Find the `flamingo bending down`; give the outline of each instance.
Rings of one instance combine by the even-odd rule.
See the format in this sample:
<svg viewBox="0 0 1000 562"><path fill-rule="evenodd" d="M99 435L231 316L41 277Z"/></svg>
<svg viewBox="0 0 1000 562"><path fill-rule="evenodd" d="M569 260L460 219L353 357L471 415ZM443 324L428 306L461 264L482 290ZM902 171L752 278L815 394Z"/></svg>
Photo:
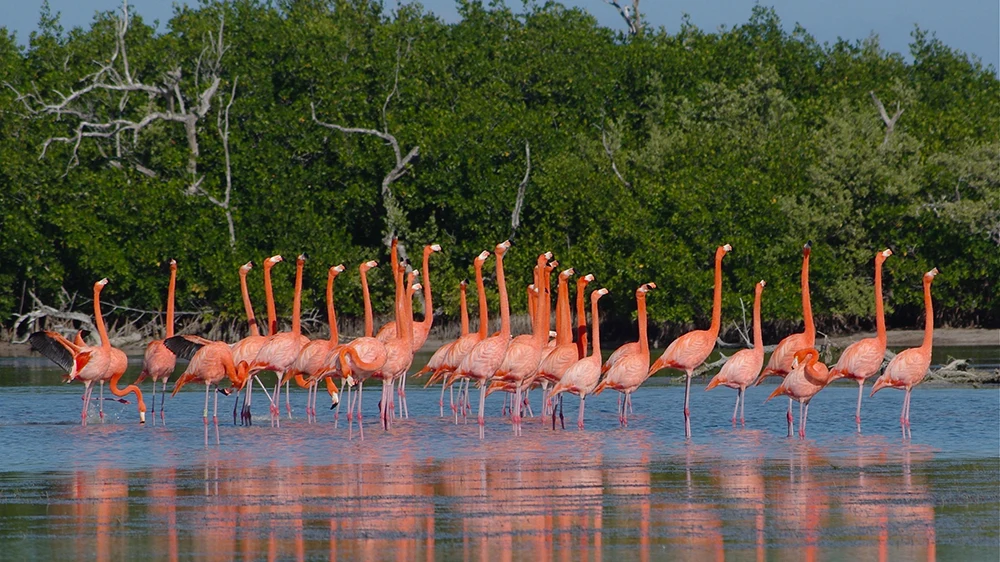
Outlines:
<svg viewBox="0 0 1000 562"><path fill-rule="evenodd" d="M925 327L922 345L918 347L903 350L892 359L881 376L876 380L870 397L883 388L898 388L906 392L901 413L900 421L905 437L909 434L910 424L909 420L911 389L922 382L930 366L932 350L934 324L931 291L931 285L939 270L935 268L924 274L923 285L925 305Z"/></svg>
<svg viewBox="0 0 1000 562"><path fill-rule="evenodd" d="M82 425L87 425L87 415L94 381L101 385L100 407L99 414L103 423L103 383L110 381L110 389L115 396L122 397L135 392L138 405L140 424L144 424L146 409L141 390L134 384L120 390L117 385L127 367L127 356L120 350L111 346L100 306L100 294L103 288L109 281L105 278L94 284L94 305L95 319L101 342L99 346L84 345L78 333L78 342L70 342L55 332L46 331L33 333L29 338L30 346L41 353L61 367L69 372L68 380L81 379L85 386L83 398L84 403L81 418Z"/></svg>
<svg viewBox="0 0 1000 562"><path fill-rule="evenodd" d="M246 362L250 365L270 336L260 335L248 291L246 277L254 265L252 261L243 265L239 270L241 289L250 335L231 345L234 363ZM268 317L268 326L269 334L273 334L277 324L270 274L271 267L284 260L279 254L265 259L263 267L264 272L263 276ZM250 412L253 384L245 385L243 407L241 413L241 424L252 425L252 417ZM236 422L235 405L234 403L234 425Z"/></svg>
<svg viewBox="0 0 1000 562"><path fill-rule="evenodd" d="M778 387L768 398L765 402L779 395L785 395L800 403L800 412L799 437L805 439L809 404L814 396L831 382L843 376L838 373L831 371L822 363L818 363L819 352L813 348L797 351L793 357L792 368Z"/></svg>
<svg viewBox="0 0 1000 562"><path fill-rule="evenodd" d="M601 373L602 358L601 354L598 304L598 300L609 292L605 287L591 292L592 341L593 349L591 355L579 360L566 370L559 382L555 385L549 396L549 400L565 391L580 395L580 406L578 416L578 429L584 429L584 412L586 396L597 386ZM555 425L555 412L552 413L553 430Z"/></svg>
<svg viewBox="0 0 1000 562"><path fill-rule="evenodd" d="M510 341L510 318L508 296L503 267L503 257L510 246L510 241L504 241L496 246L495 250L496 258L496 271L500 302L501 328L499 334L484 339L475 345L463 359L455 374L455 378L466 378L474 380L480 384L480 397L478 417L478 422L480 429L480 437L484 438L485 418L485 397L488 384L503 360L508 345Z"/></svg>
<svg viewBox="0 0 1000 562"><path fill-rule="evenodd" d="M494 375L495 380L510 384L514 391L514 401L512 405L512 422L515 433L520 434L522 388L522 383L538 369L542 354L542 350L548 336L549 327L548 323L549 319L548 273L546 271L546 264L552 257L551 251L539 255L535 270L537 296L533 321L533 333L515 337L508 345L503 358Z"/></svg>
<svg viewBox="0 0 1000 562"><path fill-rule="evenodd" d="M151 403L153 424L155 425L156 413L156 385L162 379L162 384L160 418L164 421L164 400L168 380L175 370L176 364L176 355L164 346L164 339L174 336L174 307L177 263L172 258L169 263L170 269L166 310L166 337L162 340L152 340L145 349L142 371L134 384L140 385L147 377L153 380L153 395Z"/></svg>
<svg viewBox="0 0 1000 562"><path fill-rule="evenodd" d="M731 422L735 425L738 409L741 426L744 422L743 407L745 403L745 392L748 386L752 384L763 366L764 348L762 338L761 318L760 314L761 306L761 296L766 283L763 279L755 286L755 296L753 308L754 348L741 350L733 354L723 366L719 373L715 375L708 385L706 391L721 385L736 389L738 392Z"/></svg>
<svg viewBox="0 0 1000 562"><path fill-rule="evenodd" d="M234 366L232 348L224 342L213 341L194 336L175 336L165 340L165 345L177 355L190 361L182 376L176 381L172 394L173 397L185 385L192 382L201 382L205 384L205 405L202 418L207 429L208 424L208 406L210 389L213 384L218 388L223 379L229 379L233 388L242 388L247 381L248 364L242 361ZM214 424L218 425L217 413L218 393L216 393L212 419Z"/></svg>
<svg viewBox="0 0 1000 562"><path fill-rule="evenodd" d="M334 304L334 280L345 268L343 263L329 268L326 289L326 300L330 335L328 339L321 339L313 340L302 347L295 359L285 372L283 378L282 383L294 378L297 385L307 390L307 403L306 407L307 421L311 422L316 420L315 400L320 380L328 377L330 373L326 368L326 359L330 352L339 347L339 335ZM334 407L339 401L339 395L334 392L331 396Z"/></svg>
<svg viewBox="0 0 1000 562"><path fill-rule="evenodd" d="M610 359L602 368L607 374L594 391L593 395L598 395L606 388L610 388L623 394L625 398L619 397L619 421L622 426L628 426L628 408L631 403L630 395L649 377L649 348L647 330L646 294L650 290L657 289L654 282L642 284L636 291L639 341L627 343L618 348L612 356L619 355L613 364Z"/></svg>
<svg viewBox="0 0 1000 562"><path fill-rule="evenodd" d="M351 380L356 381L358 388L355 399L357 403L357 419L363 435L362 416L362 394L364 381L380 370L386 361L387 355L385 345L373 337L373 314L367 277L367 272L378 265L374 260L362 263L359 267L363 296L365 315L365 335L354 340L332 351L327 358L327 370L338 370L346 383L350 384ZM348 415L349 429L353 430L353 404L348 399ZM350 393L350 385L347 392Z"/></svg>
<svg viewBox="0 0 1000 562"><path fill-rule="evenodd" d="M809 273L809 260L811 252L811 241L805 244L802 251L803 258L801 269L800 280L804 325L804 332L790 335L780 341L771 356L766 366L754 384L756 386L760 384L765 377L772 376L785 377L790 371L794 355L801 350L811 348L815 345L815 329L810 298ZM793 416L792 411L792 399L789 399L786 416L788 432L787 436L792 437Z"/></svg>
<svg viewBox="0 0 1000 562"><path fill-rule="evenodd" d="M715 256L715 273L712 320L709 330L698 330L689 332L674 340L649 369L648 374L652 374L663 368L672 368L686 371L686 382L684 408L685 430L685 435L687 439L691 438L689 400L691 379L694 369L701 365L711 353L715 346L721 324L721 302L722 290L721 281L722 259L732 249L729 243L717 248Z"/></svg>
<svg viewBox="0 0 1000 562"><path fill-rule="evenodd" d="M845 349L833 369L848 379L856 380L859 386L855 420L857 433L861 433L861 405L864 385L867 378L877 374L883 363L886 347L886 331L884 315L882 292L882 266L885 261L893 253L889 248L875 255L875 298L877 334L875 338L866 338L853 343Z"/></svg>
<svg viewBox="0 0 1000 562"><path fill-rule="evenodd" d="M308 343L309 339L302 335L300 326L301 304L302 274L306 258L305 254L298 256L296 263L296 275L293 302L293 309L292 328L290 332L278 332L269 337L250 365L249 372L251 376L263 370L274 371L277 375L277 383L271 399L271 405L270 409L272 425L280 427L280 411L279 407L280 389L284 371L293 363L302 347ZM290 405L286 407L291 415ZM269 307L274 303L269 303Z"/></svg>

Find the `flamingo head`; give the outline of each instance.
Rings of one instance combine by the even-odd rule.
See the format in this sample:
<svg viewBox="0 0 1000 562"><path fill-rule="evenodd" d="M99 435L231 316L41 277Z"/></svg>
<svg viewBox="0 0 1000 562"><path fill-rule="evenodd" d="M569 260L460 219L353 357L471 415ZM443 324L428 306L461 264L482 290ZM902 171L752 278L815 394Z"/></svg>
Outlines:
<svg viewBox="0 0 1000 562"><path fill-rule="evenodd" d="M592 293L592 299L596 301L596 300L609 293L609 290L605 288L602 288L597 290Z"/></svg>
<svg viewBox="0 0 1000 562"><path fill-rule="evenodd" d="M645 283L641 285L637 290L637 296L644 295L650 290L657 289L656 284L651 282L652 283Z"/></svg>
<svg viewBox="0 0 1000 562"><path fill-rule="evenodd" d="M475 263L480 265L489 257L490 253L491 252L483 250L475 259Z"/></svg>
<svg viewBox="0 0 1000 562"><path fill-rule="evenodd" d="M573 268L569 268L565 270L563 270L560 274L560 279L567 279L575 273L574 269Z"/></svg>
<svg viewBox="0 0 1000 562"><path fill-rule="evenodd" d="M887 248L881 252L876 255L876 259L878 263L883 263L887 258L893 254L892 250Z"/></svg>
<svg viewBox="0 0 1000 562"><path fill-rule="evenodd" d="M764 280L760 280L757 285L757 288L758 292L762 291L763 289L766 285L766 281Z"/></svg>
<svg viewBox="0 0 1000 562"><path fill-rule="evenodd" d="M732 251L732 247L729 243L725 244L721 247L723 251L727 253Z"/></svg>
<svg viewBox="0 0 1000 562"><path fill-rule="evenodd" d="M299 265L304 264L307 259L307 254L303 253L298 256L296 261L297 265Z"/></svg>
<svg viewBox="0 0 1000 562"><path fill-rule="evenodd" d="M546 271L550 272L559 266L559 262L556 260L554 260L545 265Z"/></svg>
<svg viewBox="0 0 1000 562"><path fill-rule="evenodd" d="M460 283L460 287L463 289L468 286L468 281L467 279L463 279Z"/></svg>
<svg viewBox="0 0 1000 562"><path fill-rule="evenodd" d="M429 252L441 252L442 250L441 246L438 244L433 244L428 246Z"/></svg>
<svg viewBox="0 0 1000 562"><path fill-rule="evenodd" d="M99 292L100 291L110 282L107 278L103 278L95 283L94 289Z"/></svg>
<svg viewBox="0 0 1000 562"><path fill-rule="evenodd" d="M591 282L595 280L595 278L593 274L588 274L582 278L587 283Z"/></svg>
<svg viewBox="0 0 1000 562"><path fill-rule="evenodd" d="M423 286L419 283L415 283L411 287L413 291L418 291L422 290Z"/></svg>
<svg viewBox="0 0 1000 562"><path fill-rule="evenodd" d="M245 264L241 266L239 270L241 275L246 275L255 265L253 261L250 261Z"/></svg>
<svg viewBox="0 0 1000 562"><path fill-rule="evenodd" d="M366 272L369 270L378 266L378 263L374 260L369 260L371 261L363 262L358 269L362 272Z"/></svg>
<svg viewBox="0 0 1000 562"><path fill-rule="evenodd" d="M265 260L265 267L270 267L278 263L283 261L282 255L276 255L270 257Z"/></svg>
<svg viewBox="0 0 1000 562"><path fill-rule="evenodd" d="M924 278L925 282L928 283L932 282L934 278L939 272L937 268L936 267L931 270L925 273Z"/></svg>
<svg viewBox="0 0 1000 562"><path fill-rule="evenodd" d="M176 261L175 259L171 259L169 262L170 269L173 271L176 271L177 265Z"/></svg>
<svg viewBox="0 0 1000 562"><path fill-rule="evenodd" d="M806 257L810 255L811 251L812 242L811 241L807 241L807 242L803 247L803 256Z"/></svg>
<svg viewBox="0 0 1000 562"><path fill-rule="evenodd" d="M335 277L345 270L345 266L343 264L339 264L330 268L329 273L331 276Z"/></svg>
<svg viewBox="0 0 1000 562"><path fill-rule="evenodd" d="M511 247L511 243L509 240L505 240L505 241L497 245L495 249L495 253L501 256Z"/></svg>

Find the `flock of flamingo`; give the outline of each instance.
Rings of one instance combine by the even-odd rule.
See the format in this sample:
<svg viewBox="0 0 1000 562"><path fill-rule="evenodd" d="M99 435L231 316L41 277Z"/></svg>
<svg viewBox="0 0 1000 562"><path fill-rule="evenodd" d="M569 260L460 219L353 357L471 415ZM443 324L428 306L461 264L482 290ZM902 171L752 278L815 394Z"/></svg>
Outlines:
<svg viewBox="0 0 1000 562"><path fill-rule="evenodd" d="M397 243L393 240L390 257L395 285L395 320L374 333L372 307L366 273L379 264L371 260L359 265L365 312L365 335L346 343L340 343L334 303L334 281L345 269L342 264L329 268L326 291L330 338L309 340L300 331L302 275L306 257L297 258L291 331L279 332L270 271L283 257L268 257L262 265L267 311L267 336L259 331L248 292L247 275L254 265L251 261L238 269L250 336L231 344L190 335L174 335L174 298L177 264L171 259L166 314L166 338L148 343L140 376L133 385L117 386L127 367L126 353L111 346L101 310L100 293L109 280L103 278L94 285L94 312L101 345L87 345L78 331L73 341L52 330L32 333L29 344L84 384L82 424L86 425L94 382L100 387L99 414L103 422L103 389L106 381L117 398L135 393L141 423L145 423L146 407L138 384L150 377L153 383L153 421L155 425L156 385L162 383L160 414L162 421L168 379L173 375L178 356L190 362L175 384L173 395L188 382L205 384L204 422L207 428L210 388L217 387L212 419L217 426L218 394L237 393L234 416L242 393L241 423L251 425L252 389L255 380L268 398L271 424L280 425L280 392L284 383L287 414L291 417L290 381L307 390L307 420L315 421L319 384L325 384L338 418L342 392L346 392L349 427L356 418L361 428L363 384L370 378L383 381L379 409L382 427L388 431L395 416L408 416L405 383L415 352L425 344L434 318L429 312L421 322L413 321L413 293L423 290L426 311L433 310L429 268L430 255L441 250L439 245L424 246L421 284L416 282L419 273L398 260ZM494 247L501 330L490 335L482 268L490 253L484 250L473 260L479 309L479 330L470 333L465 280L460 285L461 336L439 348L416 376L429 375L428 385L441 382L440 415L444 416L444 394L448 389L455 423L470 412L469 385L479 387L478 420L481 438L485 427L484 406L487 395L498 390L510 395L510 422L519 435L525 409L531 415L528 391L539 385L543 390L543 418L562 419L562 395L567 392L580 396L578 427L583 430L586 399L607 389L619 392L619 424L627 427L632 395L651 374L668 367L686 373L684 406L685 436L691 438L689 400L692 374L714 350L721 325L722 260L733 249L727 243L715 251L713 310L709 329L691 331L675 339L651 366L647 333L646 294L657 287L652 281L637 287L638 340L621 346L602 363L598 302L609 290L602 288L590 291L591 335L588 343L585 293L594 275L580 276L576 282L576 326L572 321L568 282L575 272L571 267L558 274L554 332L550 331L552 273L558 265L549 251L538 256L528 296L532 333L512 337L503 259L511 244L508 240ZM881 275L883 262L893 253L887 249L875 255L875 295L877 336L851 343L831 369L818 360L809 286L810 243L804 246L800 282L805 330L781 339L765 367L761 328L761 298L766 281L756 283L753 310L753 348L735 352L711 380L706 390L722 385L738 390L731 423L742 422L746 389L772 375L784 378L768 399L788 395L788 436L792 437L792 400L800 403L798 436L804 439L810 400L834 379L846 378L858 381L857 431L861 432L861 402L865 381L881 371L886 347ZM926 317L923 344L895 355L875 383L871 395L885 387L906 391L900 419L904 434L908 434L910 393L929 370L933 332L931 284L938 271L934 268L923 276ZM263 370L277 373L276 385L270 391L258 377Z"/></svg>

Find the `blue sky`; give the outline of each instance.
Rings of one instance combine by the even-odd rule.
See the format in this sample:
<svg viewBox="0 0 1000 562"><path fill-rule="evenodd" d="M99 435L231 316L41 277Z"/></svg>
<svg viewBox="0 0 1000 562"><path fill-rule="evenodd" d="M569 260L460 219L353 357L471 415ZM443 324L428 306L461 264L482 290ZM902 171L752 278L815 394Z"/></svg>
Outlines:
<svg viewBox="0 0 1000 562"><path fill-rule="evenodd" d="M980 56L984 63L1000 69L1000 2L996 0L825 0L763 0L761 4L774 6L787 29L799 23L821 42L833 42L839 37L851 40L862 39L874 33L878 35L885 49L907 55L911 32L915 25L934 32L946 45ZM647 23L656 27L665 26L671 32L677 31L682 14L689 13L694 24L705 30L714 30L720 25L732 26L748 21L755 0L645 0L641 4ZM0 24L16 32L18 41L24 45L30 32L36 28L42 0L2 0L4 11ZM63 27L87 26L96 12L114 9L120 5L120 0L49 0L52 10L60 12ZM624 28L617 12L601 0L562 0L565 5L582 7L596 16L602 25ZM173 2L169 0L131 0L130 5L149 22L159 18L163 29L171 14ZM454 0L422 0L424 6L448 22L457 21L457 12ZM508 0L508 4L520 10L521 0Z"/></svg>

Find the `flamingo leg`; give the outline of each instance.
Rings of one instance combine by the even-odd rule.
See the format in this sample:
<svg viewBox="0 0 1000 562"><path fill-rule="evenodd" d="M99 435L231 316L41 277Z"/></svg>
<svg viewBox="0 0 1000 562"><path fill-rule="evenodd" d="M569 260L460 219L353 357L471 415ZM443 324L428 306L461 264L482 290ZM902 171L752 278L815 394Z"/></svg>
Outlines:
<svg viewBox="0 0 1000 562"><path fill-rule="evenodd" d="M290 381L286 381L285 384L286 408L286 411L289 419L292 419L292 409L290 403Z"/></svg>
<svg viewBox="0 0 1000 562"><path fill-rule="evenodd" d="M789 398L788 407L786 416L788 427L787 437L790 438L792 437L793 418L792 407L792 402L793 402L791 398Z"/></svg>
<svg viewBox="0 0 1000 562"><path fill-rule="evenodd" d="M403 417L408 419L408 406L406 398L406 391L405 389L407 376L407 372L404 370L401 381L399 389L402 405L402 413Z"/></svg>
<svg viewBox="0 0 1000 562"><path fill-rule="evenodd" d="M442 384L441 393L439 400L439 417L443 417L443 399L445 390L445 386L446 385ZM453 390L452 392L452 401L453 399Z"/></svg>
<svg viewBox="0 0 1000 562"><path fill-rule="evenodd" d="M150 412L152 419L152 424L155 428L156 412L156 393L157 381L153 379L152 389L151 412Z"/></svg>
<svg viewBox="0 0 1000 562"><path fill-rule="evenodd" d="M861 407L863 392L864 384L865 380L863 378L858 380L859 386L855 420L856 422L856 429L857 433L861 434Z"/></svg>
<svg viewBox="0 0 1000 562"><path fill-rule="evenodd" d="M689 400L690 394L690 388L692 375L692 371L688 370L686 374L686 383L685 390L684 409L685 431L685 439L691 439L690 418Z"/></svg>
<svg viewBox="0 0 1000 562"><path fill-rule="evenodd" d="M104 423L104 419L103 404L104 400L103 395L104 381L100 381L99 404L99 416L102 424Z"/></svg>
<svg viewBox="0 0 1000 562"><path fill-rule="evenodd" d="M740 420L741 426L745 425L744 415L745 399L745 395L746 389L741 387L739 395L741 399L740 400Z"/></svg>
<svg viewBox="0 0 1000 562"><path fill-rule="evenodd" d="M804 404L800 401L799 412L800 418L798 434L800 438L804 438L804 420L805 422L804 413Z"/></svg>
<svg viewBox="0 0 1000 562"><path fill-rule="evenodd" d="M522 401L522 392L520 386L518 385L512 398L512 420L514 424L514 428L515 434L519 434L518 427L520 425Z"/></svg>
<svg viewBox="0 0 1000 562"><path fill-rule="evenodd" d="M563 394L559 394L559 417L560 421L561 429L565 430L564 416L563 401Z"/></svg>
<svg viewBox="0 0 1000 562"><path fill-rule="evenodd" d="M584 427L584 421L585 399L585 395L581 393L580 398L580 406L578 416L578 429L583 431Z"/></svg>
<svg viewBox="0 0 1000 562"><path fill-rule="evenodd" d="M802 430L801 435L804 440L806 434L806 430L808 414L809 405L808 401L805 405L804 411L802 419Z"/></svg>
<svg viewBox="0 0 1000 562"><path fill-rule="evenodd" d="M634 412L632 405L631 395L629 394L627 395L626 396L626 401L628 408L628 413L633 414Z"/></svg>
<svg viewBox="0 0 1000 562"><path fill-rule="evenodd" d="M214 395L213 418L213 425L215 429L216 443L219 444L218 417L217 419L218 401L218 391Z"/></svg>
<svg viewBox="0 0 1000 562"><path fill-rule="evenodd" d="M88 381L85 385L85 390L83 394L83 406L81 416L81 425L86 426L90 395L92 389L91 385Z"/></svg>
<svg viewBox="0 0 1000 562"><path fill-rule="evenodd" d="M165 413L164 400L167 393L167 378L164 378L162 385L160 403L160 416L161 422L165 424ZM154 382L154 394L155 392L155 380Z"/></svg>
<svg viewBox="0 0 1000 562"><path fill-rule="evenodd" d="M359 426L359 431L360 437L363 441L363 426L362 407L363 385L363 381L359 381L359 388L357 392L357 419Z"/></svg>
<svg viewBox="0 0 1000 562"><path fill-rule="evenodd" d="M487 382L484 380L480 388L480 396L478 418L478 423L480 430L480 438L484 439L485 416L484 418L486 391Z"/></svg>

